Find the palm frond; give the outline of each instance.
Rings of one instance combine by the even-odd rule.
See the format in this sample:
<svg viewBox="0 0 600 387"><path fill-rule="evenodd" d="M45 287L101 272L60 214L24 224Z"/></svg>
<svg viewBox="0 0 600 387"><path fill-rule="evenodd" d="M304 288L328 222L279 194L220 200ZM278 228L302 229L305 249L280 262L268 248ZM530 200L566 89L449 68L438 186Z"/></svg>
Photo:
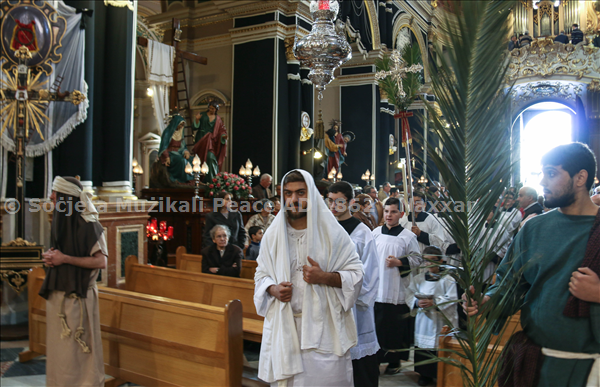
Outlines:
<svg viewBox="0 0 600 387"><path fill-rule="evenodd" d="M430 127L443 146L441 151L436 150L437 144L426 143L427 156L436 166L448 190L454 211L440 213L447 229L456 242L462 253L461 267L455 267L451 274L459 286L466 290L467 298L481 304L482 295L490 284L484 272L500 242L496 232L505 225L500 222L492 222L493 227L486 226L487 219L510 176L509 96L510 86L505 85L505 75L508 69L505 57L505 39L508 35L508 16L516 1L452 1L453 7L446 12L442 20L443 28L448 33L446 45L451 50L443 51L435 48L437 59L430 62L432 88L443 117L438 116L432 104L427 105L431 123ZM455 336L461 349L457 354L469 364L450 360L443 356L439 360L460 368L464 384L470 386L493 386L497 381L499 354L503 347L498 340L494 341L494 334L503 334L506 326L500 322L523 300L504 294L497 293L481 308L479 316L467 318L466 329L456 329L460 332ZM501 279L506 287L516 286L506 279ZM464 211L455 210L460 203ZM473 295L468 291L472 286L475 290Z"/></svg>

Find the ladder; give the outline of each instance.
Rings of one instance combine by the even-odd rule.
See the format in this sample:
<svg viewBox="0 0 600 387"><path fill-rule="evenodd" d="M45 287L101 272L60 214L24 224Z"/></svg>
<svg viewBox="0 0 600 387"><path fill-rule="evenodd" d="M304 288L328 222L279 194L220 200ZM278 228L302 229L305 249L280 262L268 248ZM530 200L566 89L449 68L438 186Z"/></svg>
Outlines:
<svg viewBox="0 0 600 387"><path fill-rule="evenodd" d="M55 79L55 80L51 87L50 88L50 92L53 93L57 92L60 90L60 86L62 82L64 79L64 77L60 75L58 75Z"/></svg>
<svg viewBox="0 0 600 387"><path fill-rule="evenodd" d="M194 143L193 128L192 124L193 120L192 116L187 88L187 82L183 58L178 54L176 57L176 71L177 79L173 80L176 82L177 98L177 108L180 115L185 119L184 136L186 140L186 146L190 151L193 147Z"/></svg>
<svg viewBox="0 0 600 387"><path fill-rule="evenodd" d="M64 79L64 77L60 75L57 75L52 85L51 86L49 91L52 93L56 93L60 91L60 86L62 83ZM48 107L49 109L50 104L48 103L46 106L45 112L43 113L47 113Z"/></svg>

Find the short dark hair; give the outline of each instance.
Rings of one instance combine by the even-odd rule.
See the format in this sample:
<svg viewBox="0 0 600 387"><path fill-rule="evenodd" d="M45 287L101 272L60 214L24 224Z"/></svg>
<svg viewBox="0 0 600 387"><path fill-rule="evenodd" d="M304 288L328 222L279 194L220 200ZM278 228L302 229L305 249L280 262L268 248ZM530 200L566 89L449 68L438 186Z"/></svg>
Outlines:
<svg viewBox="0 0 600 387"><path fill-rule="evenodd" d="M426 195L423 193L418 191L414 191L416 192L413 192L413 199L417 198L417 197L422 199L425 202L427 202Z"/></svg>
<svg viewBox="0 0 600 387"><path fill-rule="evenodd" d="M364 193L367 194L370 192L371 192L371 190L375 189L374 187L370 185L366 185L363 190Z"/></svg>
<svg viewBox="0 0 600 387"><path fill-rule="evenodd" d="M343 193L346 198L349 201L354 198L354 191L352 187L348 182L344 181L340 181L331 185L328 189L328 193Z"/></svg>
<svg viewBox="0 0 600 387"><path fill-rule="evenodd" d="M226 199L224 198L228 195L232 197L234 196L230 193L226 191L221 191L217 193L214 196L215 199Z"/></svg>
<svg viewBox="0 0 600 387"><path fill-rule="evenodd" d="M438 192L439 190L437 186L435 185L433 185L428 188L428 192L433 193L431 194Z"/></svg>
<svg viewBox="0 0 600 387"><path fill-rule="evenodd" d="M398 192L398 188L394 187L390 188L390 194Z"/></svg>
<svg viewBox="0 0 600 387"><path fill-rule="evenodd" d="M264 210L262 209L269 210L268 205L272 203L271 202L270 200L265 198L266 199L261 199L258 201L256 202L258 203L262 206L260 206L260 211ZM268 207L265 207L266 206Z"/></svg>
<svg viewBox="0 0 600 387"><path fill-rule="evenodd" d="M259 226L253 226L249 228L248 232L250 237L257 234L259 231L263 230L263 228Z"/></svg>
<svg viewBox="0 0 600 387"><path fill-rule="evenodd" d="M575 23L571 26L577 28L578 28L578 24L576 23Z"/></svg>
<svg viewBox="0 0 600 387"><path fill-rule="evenodd" d="M364 206L365 205L367 201L372 202L373 200L370 195L364 194L360 194L356 196L356 203L357 203L362 206Z"/></svg>
<svg viewBox="0 0 600 387"><path fill-rule="evenodd" d="M434 255L441 259L443 254L440 248L436 246L432 245L425 247L422 254L423 256L428 255Z"/></svg>
<svg viewBox="0 0 600 387"><path fill-rule="evenodd" d="M588 191L592 188L597 169L596 157L589 147L585 144L579 142L575 142L558 146L551 150L542 157L542 166L550 165L557 166L561 166L564 170L568 172L571 178L582 170L586 170L588 174L586 185Z"/></svg>
<svg viewBox="0 0 600 387"><path fill-rule="evenodd" d="M390 197L385 201L384 206L393 206L393 205L397 206L398 210L402 212L404 210L403 206L401 202L398 198L392 197Z"/></svg>
<svg viewBox="0 0 600 387"><path fill-rule="evenodd" d="M216 109L217 113L220 107L218 103L219 102L217 102L213 100L209 102L207 108L210 108L208 107L212 106Z"/></svg>
<svg viewBox="0 0 600 387"><path fill-rule="evenodd" d="M295 170L286 175L282 183L283 187L284 186L289 183L296 182L302 182L306 183L306 182L303 176L299 171Z"/></svg>
<svg viewBox="0 0 600 387"><path fill-rule="evenodd" d="M513 199L515 198L515 194L511 191L506 191L508 192L505 192L504 197L505 199L508 195L509 196Z"/></svg>

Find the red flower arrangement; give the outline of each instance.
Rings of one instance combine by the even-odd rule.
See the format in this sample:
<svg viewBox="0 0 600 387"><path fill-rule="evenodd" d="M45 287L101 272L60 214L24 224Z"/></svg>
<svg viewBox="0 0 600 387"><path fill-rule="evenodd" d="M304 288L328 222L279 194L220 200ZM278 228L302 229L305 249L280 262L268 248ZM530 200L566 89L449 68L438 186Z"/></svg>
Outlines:
<svg viewBox="0 0 600 387"><path fill-rule="evenodd" d="M213 183L209 185L204 194L208 197L213 197L219 192L224 191L229 193L236 198L247 198L249 195L251 190L244 178L232 173L220 172L216 177L212 179Z"/></svg>

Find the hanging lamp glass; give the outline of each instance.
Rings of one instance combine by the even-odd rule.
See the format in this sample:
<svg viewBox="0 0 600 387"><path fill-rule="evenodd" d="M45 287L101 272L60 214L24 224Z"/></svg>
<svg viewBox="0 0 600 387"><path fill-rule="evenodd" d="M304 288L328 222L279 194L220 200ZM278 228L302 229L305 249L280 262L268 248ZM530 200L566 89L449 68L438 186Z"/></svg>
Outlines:
<svg viewBox="0 0 600 387"><path fill-rule="evenodd" d="M300 61L302 66L310 67L310 71L308 77L316 87L319 93L318 98L322 100L322 93L325 88L334 78L334 70L352 58L352 50L345 36L337 33L334 24L339 8L338 0L312 0L310 3L310 11L314 21L313 26L310 33L301 39L296 41L294 45L294 55Z"/></svg>

